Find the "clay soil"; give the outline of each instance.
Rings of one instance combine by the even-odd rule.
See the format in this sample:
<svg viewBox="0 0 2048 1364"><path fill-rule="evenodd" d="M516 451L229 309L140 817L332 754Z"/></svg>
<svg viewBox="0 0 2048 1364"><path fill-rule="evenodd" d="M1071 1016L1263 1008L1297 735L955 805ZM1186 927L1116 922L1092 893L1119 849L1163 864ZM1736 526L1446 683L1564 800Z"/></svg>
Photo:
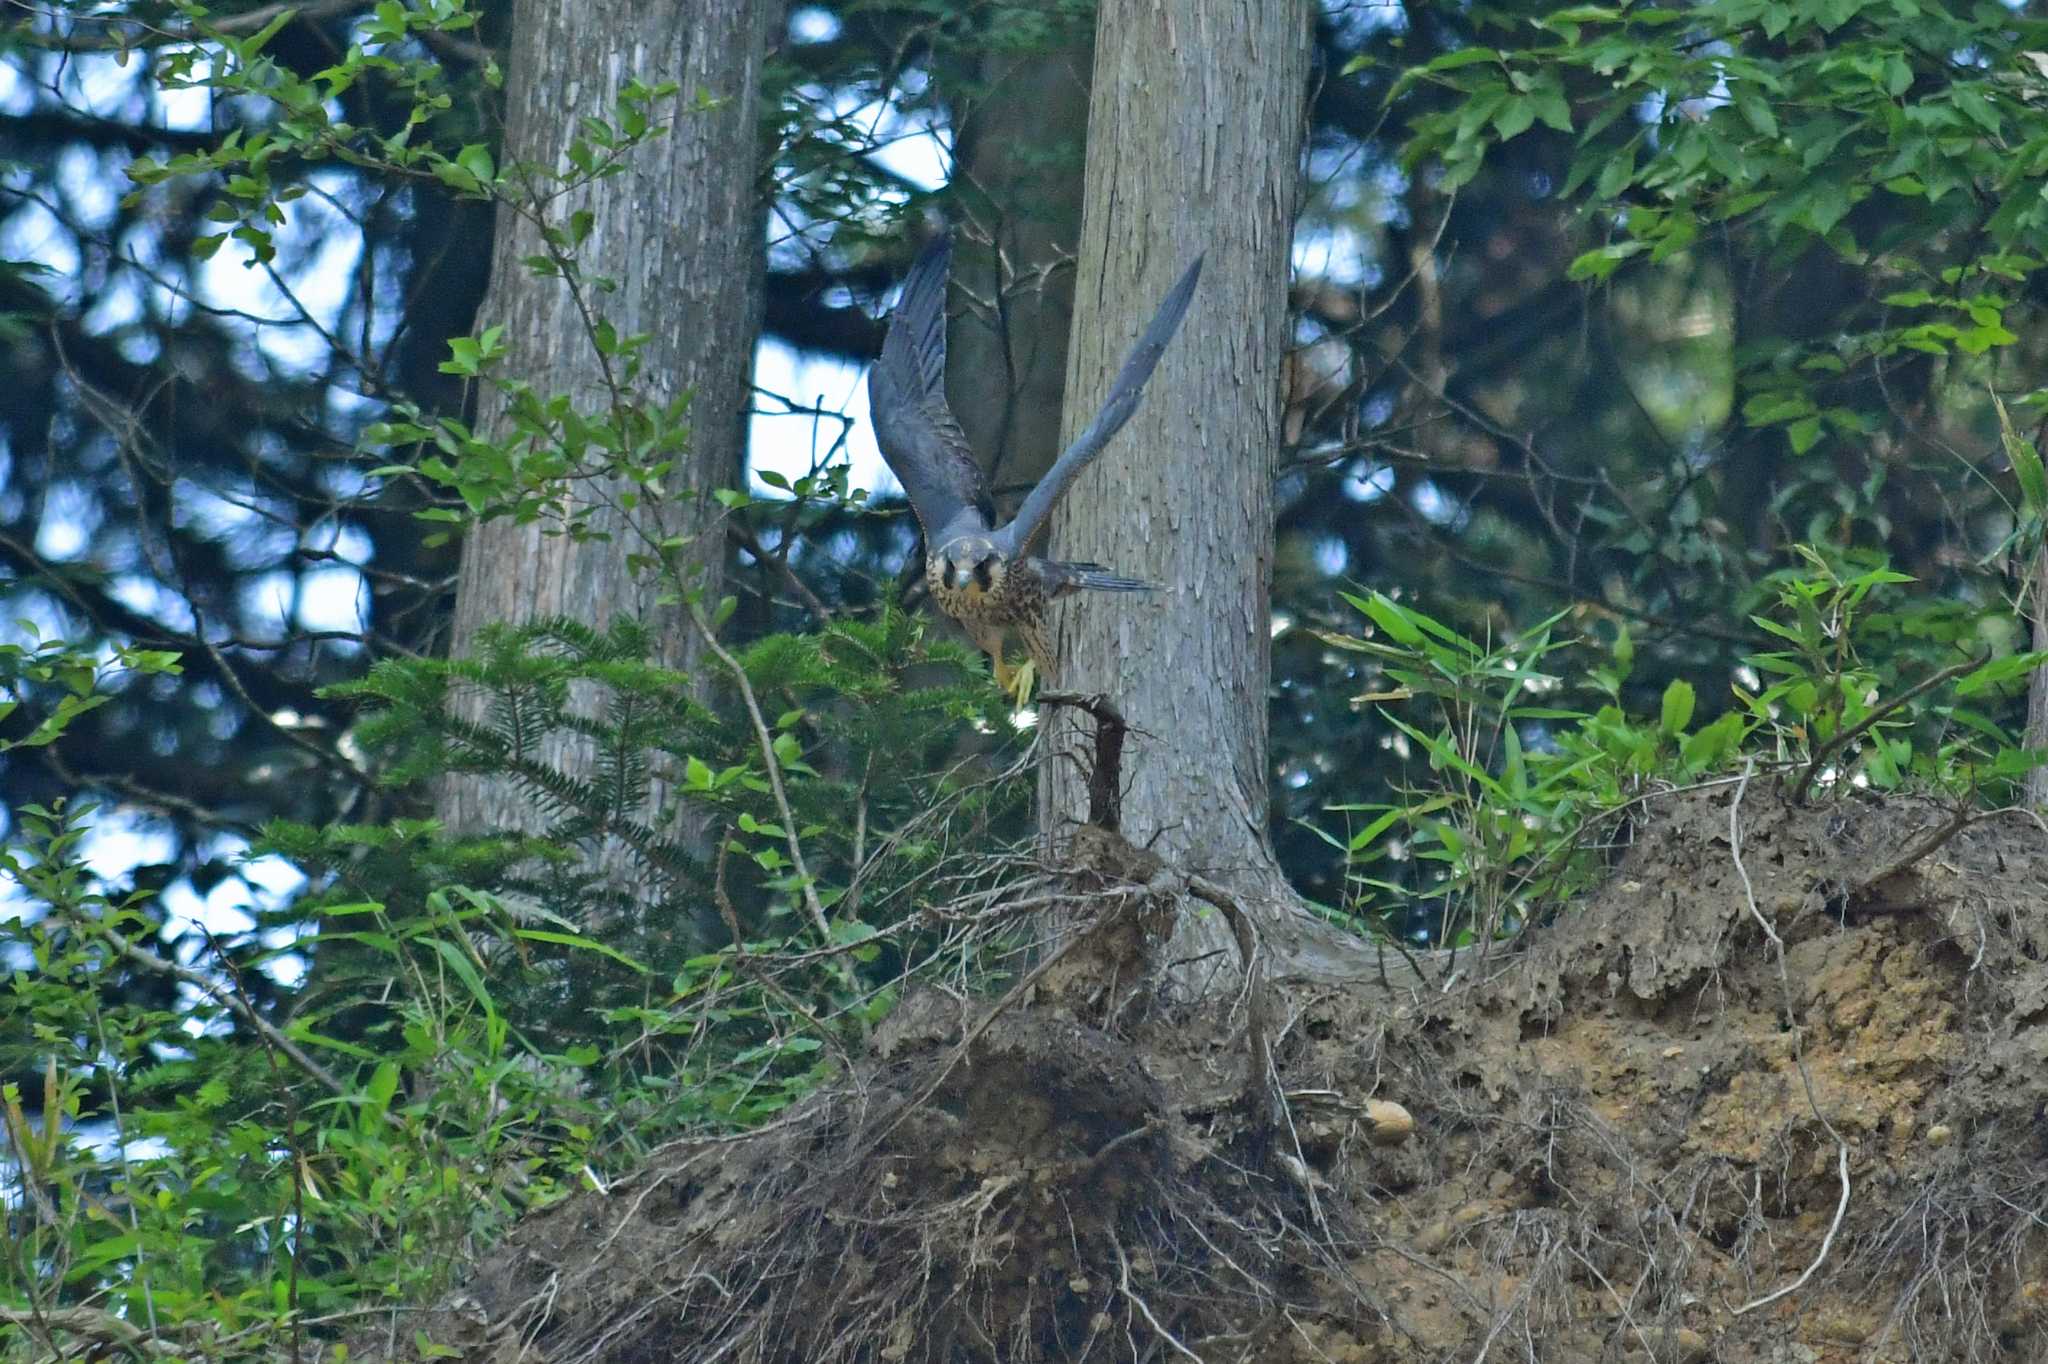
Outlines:
<svg viewBox="0 0 2048 1364"><path fill-rule="evenodd" d="M856 1075L772 1129L742 1140L676 1146L619 1186L530 1217L448 1301L354 1345L349 1358L492 1362L1201 1360L1388 1364L1499 1360L1832 1364L1850 1361L2048 1360L2048 834L2024 813L1982 817L1901 868L1951 817L1931 802L1848 797L1795 808L1758 781L1727 783L1652 803L1601 888L1491 955L1457 962L1448 989L1269 987L1186 1007L1139 986L1138 958L1177 909L1145 866L1075 873L1095 893L1122 875L1153 890L1123 895L1117 917L1005 1007L934 993L909 998ZM1406 1138L1372 1105L1389 1100L1414 1118Z"/></svg>

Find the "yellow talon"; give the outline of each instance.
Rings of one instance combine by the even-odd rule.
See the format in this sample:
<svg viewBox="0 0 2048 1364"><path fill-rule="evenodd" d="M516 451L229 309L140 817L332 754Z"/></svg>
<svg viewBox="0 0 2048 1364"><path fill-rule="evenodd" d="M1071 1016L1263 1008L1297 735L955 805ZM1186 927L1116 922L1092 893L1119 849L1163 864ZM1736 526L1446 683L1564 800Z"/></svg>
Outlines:
<svg viewBox="0 0 2048 1364"><path fill-rule="evenodd" d="M1010 692L1019 707L1025 705L1034 689L1036 678L1035 663L1028 658L1016 668L1011 671L1011 678L1014 684L1014 688L1005 688Z"/></svg>
<svg viewBox="0 0 2048 1364"><path fill-rule="evenodd" d="M1025 704L1035 682L1035 665L1028 659L1015 668L1009 667L1000 651L991 655L994 679L999 689L1020 706Z"/></svg>

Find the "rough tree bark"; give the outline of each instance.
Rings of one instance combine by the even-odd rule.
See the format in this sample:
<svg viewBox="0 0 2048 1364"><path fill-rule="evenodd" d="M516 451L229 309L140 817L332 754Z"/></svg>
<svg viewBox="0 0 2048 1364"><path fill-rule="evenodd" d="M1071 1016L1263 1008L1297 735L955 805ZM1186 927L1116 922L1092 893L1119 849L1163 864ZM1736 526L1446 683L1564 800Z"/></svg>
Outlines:
<svg viewBox="0 0 2048 1364"><path fill-rule="evenodd" d="M1080 231L1092 53L1091 28L1065 10L1061 0L1035 0L1027 12L1049 28L1030 50L981 47L959 62L951 83L977 92L960 110L951 193L967 218L995 239L1007 263L1007 275L981 243L963 240L955 251L954 280L977 300L994 301L1005 282L1014 286L995 317L962 319L952 329L948 358L950 405L982 461L1005 512L1047 471L1058 450L1074 286L1073 270L1053 267L1073 253Z"/></svg>
<svg viewBox="0 0 2048 1364"><path fill-rule="evenodd" d="M1067 436L1095 411L1131 342L1187 261L1206 251L1208 260L1192 308L1128 428L1070 492L1053 522L1052 547L1059 557L1099 561L1160 584L1146 599L1085 600L1062 609L1060 689L1112 696L1131 726L1122 830L1132 841L1233 890L1258 921L1279 975L1351 980L1377 971L1377 955L1304 913L1282 878L1269 845L1267 732L1273 464L1280 446L1287 283L1309 58L1310 6L1297 0L1104 0L1098 15L1084 220L1066 389ZM1086 773L1061 755L1080 747L1076 718L1064 710L1049 717L1056 757L1046 768L1043 811L1053 834L1087 816ZM1204 958L1234 980L1234 945L1219 916L1186 914L1172 956Z"/></svg>
<svg viewBox="0 0 2048 1364"><path fill-rule="evenodd" d="M739 476L763 269L757 146L758 84L774 5L761 0L703 0L651 5L631 0L519 0L508 28L504 159L558 166L582 116L609 118L618 90L629 78L682 85L671 133L634 153L626 173L597 183L548 207L554 221L587 207L596 218L583 252L590 273L615 277L618 290L592 302L621 334L650 333L639 388L653 402L691 392L689 462L670 479L671 499L652 513L658 535L695 535L694 555L714 598L723 545L713 534L718 506L689 494L734 483ZM586 546L500 521L474 529L465 543L451 647L457 657L471 648L483 626L560 614L602 627L621 611L652 617L659 584L628 572L629 533L624 517L609 509L595 523L615 539ZM571 293L559 281L533 278L520 260L542 249L532 223L501 211L482 321L501 325L521 373L539 393L568 393L584 406L601 408L606 398L602 372ZM445 785L440 813L454 828L520 827L530 804L501 783L458 780ZM690 671L700 651L679 611L668 613L657 662ZM503 407L488 393L480 405L480 428L496 429ZM601 504L612 490L599 487L587 495Z"/></svg>

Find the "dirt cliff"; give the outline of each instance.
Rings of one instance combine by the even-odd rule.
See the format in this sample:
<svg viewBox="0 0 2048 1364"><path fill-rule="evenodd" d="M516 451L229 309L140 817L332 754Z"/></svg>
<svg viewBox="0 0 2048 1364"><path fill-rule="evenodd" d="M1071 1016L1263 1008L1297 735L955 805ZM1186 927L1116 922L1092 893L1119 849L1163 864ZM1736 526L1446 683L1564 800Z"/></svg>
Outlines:
<svg viewBox="0 0 2048 1364"><path fill-rule="evenodd" d="M1934 802L1854 796L1794 807L1761 781L1730 781L1648 802L1604 885L1514 942L1446 964L1449 985L1425 992L1291 988L1282 982L1190 1007L1145 988L1144 956L1175 911L1156 877L1083 869L1073 880L1101 920L1003 1004L930 991L907 1000L858 1074L771 1129L743 1139L676 1145L622 1185L547 1209L492 1252L460 1295L355 1348L350 1358L423 1358L422 1342L470 1362L1191 1360L1362 1364L1496 1360L1764 1364L2048 1358L2048 837L2034 816L2010 811L1960 823Z"/></svg>

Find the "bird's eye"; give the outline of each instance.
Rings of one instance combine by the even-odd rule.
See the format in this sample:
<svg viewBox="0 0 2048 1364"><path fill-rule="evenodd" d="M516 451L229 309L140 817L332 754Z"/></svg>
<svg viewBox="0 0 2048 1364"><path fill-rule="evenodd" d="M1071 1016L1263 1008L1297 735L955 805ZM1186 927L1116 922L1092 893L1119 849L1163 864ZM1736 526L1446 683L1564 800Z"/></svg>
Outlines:
<svg viewBox="0 0 2048 1364"><path fill-rule="evenodd" d="M974 574L977 585L984 591L989 590L992 584L992 560L984 559L975 564Z"/></svg>

